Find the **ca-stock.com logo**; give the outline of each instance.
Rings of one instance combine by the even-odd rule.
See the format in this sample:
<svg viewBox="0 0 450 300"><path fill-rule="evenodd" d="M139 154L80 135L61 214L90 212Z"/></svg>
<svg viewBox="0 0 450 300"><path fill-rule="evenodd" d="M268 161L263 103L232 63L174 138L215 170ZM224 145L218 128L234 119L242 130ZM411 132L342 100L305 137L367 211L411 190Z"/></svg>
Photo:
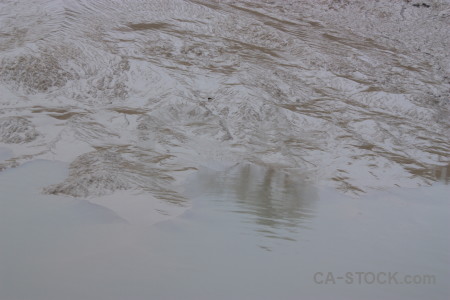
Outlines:
<svg viewBox="0 0 450 300"><path fill-rule="evenodd" d="M431 285L436 284L436 276L428 274L402 274L399 272L347 272L343 273L325 272L317 272L313 274L313 283L321 285L334 285L338 284L357 285L375 285L373 284L382 285Z"/></svg>

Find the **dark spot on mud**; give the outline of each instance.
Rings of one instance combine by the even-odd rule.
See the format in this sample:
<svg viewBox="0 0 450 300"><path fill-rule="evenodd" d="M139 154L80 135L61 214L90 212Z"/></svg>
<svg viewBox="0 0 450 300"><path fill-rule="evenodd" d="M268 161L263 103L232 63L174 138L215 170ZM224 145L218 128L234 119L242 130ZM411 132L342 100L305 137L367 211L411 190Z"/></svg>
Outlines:
<svg viewBox="0 0 450 300"><path fill-rule="evenodd" d="M421 3L417 3L412 5L415 7L423 7L428 8L431 6L429 4L423 3L419 4Z"/></svg>

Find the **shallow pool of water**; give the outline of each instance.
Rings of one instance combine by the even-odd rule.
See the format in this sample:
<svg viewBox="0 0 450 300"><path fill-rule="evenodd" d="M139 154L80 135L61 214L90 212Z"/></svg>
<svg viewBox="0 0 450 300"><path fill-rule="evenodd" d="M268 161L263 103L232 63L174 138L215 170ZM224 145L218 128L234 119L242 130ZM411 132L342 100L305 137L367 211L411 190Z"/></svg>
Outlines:
<svg viewBox="0 0 450 300"><path fill-rule="evenodd" d="M446 299L450 293L445 281L449 274L446 268L449 264L450 240L447 236L449 205L448 201L449 187L444 185L415 189L402 189L379 192L360 198L348 198L332 190L316 188L274 170L245 165L232 168L225 172L203 171L189 182L193 196L198 191L205 191L195 197L193 209L181 218L156 226L160 237L156 252L164 253L172 267L161 271L161 281L178 283L176 288L167 292L175 297L185 295L184 299L370 299L420 299L432 295L437 299ZM407 284L410 275L435 276L434 284Z"/></svg>
<svg viewBox="0 0 450 300"><path fill-rule="evenodd" d="M360 198L349 198L331 190L314 187L301 180L272 169L246 165L237 165L224 171L202 169L187 181L187 192L192 198L192 208L180 217L150 226L135 224L106 208L73 198L40 195L41 187L56 181L67 174L66 164L36 161L0 174L0 299L202 299L425 299L447 299L450 293L447 283L450 243L447 232L449 227L449 186L441 185L425 188L380 191ZM428 284L401 284L407 275L433 276L434 281ZM374 282L372 276L380 277Z"/></svg>

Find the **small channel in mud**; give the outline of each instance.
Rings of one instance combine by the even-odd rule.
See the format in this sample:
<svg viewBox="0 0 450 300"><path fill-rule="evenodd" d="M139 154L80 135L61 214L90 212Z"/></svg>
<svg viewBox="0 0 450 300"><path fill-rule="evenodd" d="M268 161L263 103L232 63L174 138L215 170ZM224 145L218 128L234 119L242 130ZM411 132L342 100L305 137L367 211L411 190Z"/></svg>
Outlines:
<svg viewBox="0 0 450 300"><path fill-rule="evenodd" d="M11 156L12 158L12 153L9 149L1 147L0 148L0 162L4 161L10 158Z"/></svg>

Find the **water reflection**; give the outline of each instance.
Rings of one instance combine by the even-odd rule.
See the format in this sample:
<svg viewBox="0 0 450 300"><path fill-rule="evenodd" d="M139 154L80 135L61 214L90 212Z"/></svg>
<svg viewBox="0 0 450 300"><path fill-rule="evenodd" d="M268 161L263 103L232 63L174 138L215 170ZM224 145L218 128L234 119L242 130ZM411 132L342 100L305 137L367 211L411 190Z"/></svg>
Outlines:
<svg viewBox="0 0 450 300"><path fill-rule="evenodd" d="M449 164L442 166L435 166L432 170L432 175L435 179L436 180L441 182L445 184L450 184L450 162Z"/></svg>
<svg viewBox="0 0 450 300"><path fill-rule="evenodd" d="M201 170L196 178L194 185L200 185L194 189L206 191L200 196L207 201L214 201L216 206L228 212L240 215L240 219L257 232L265 237L288 240L296 240L296 233L301 229L308 228L308 223L314 215L314 202L319 198L315 188L298 177L291 174L279 171L274 168L257 166L252 164L239 164L223 172L215 172L208 170Z"/></svg>

